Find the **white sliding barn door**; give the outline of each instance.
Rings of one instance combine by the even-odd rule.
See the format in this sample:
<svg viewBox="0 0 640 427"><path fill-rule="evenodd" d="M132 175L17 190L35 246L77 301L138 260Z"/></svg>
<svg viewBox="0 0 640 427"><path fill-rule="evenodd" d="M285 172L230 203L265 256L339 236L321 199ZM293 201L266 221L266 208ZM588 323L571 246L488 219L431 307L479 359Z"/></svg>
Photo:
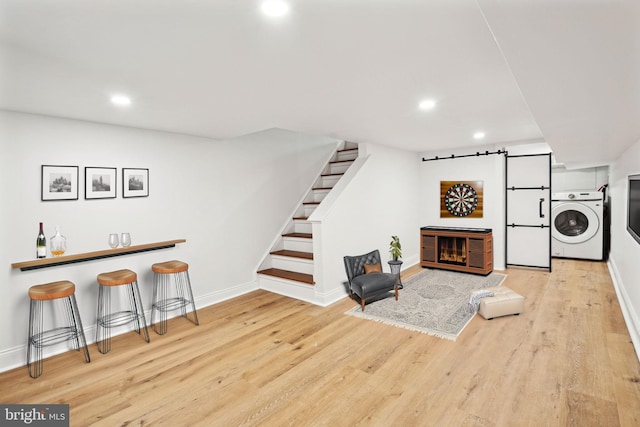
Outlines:
<svg viewBox="0 0 640 427"><path fill-rule="evenodd" d="M514 156L506 156L506 264L521 266L547 268L551 272L551 229L550 225L551 209L551 153L547 154Z"/></svg>

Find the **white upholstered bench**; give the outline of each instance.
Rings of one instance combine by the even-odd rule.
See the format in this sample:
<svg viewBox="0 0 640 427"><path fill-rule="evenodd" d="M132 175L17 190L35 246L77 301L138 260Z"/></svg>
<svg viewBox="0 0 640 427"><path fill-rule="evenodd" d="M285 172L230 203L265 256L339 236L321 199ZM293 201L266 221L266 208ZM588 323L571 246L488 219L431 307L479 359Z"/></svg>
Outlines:
<svg viewBox="0 0 640 427"><path fill-rule="evenodd" d="M496 286L498 287L486 288L484 289L494 293L494 296L490 297L485 297L480 300L478 313L484 318L488 320L501 316L512 315L518 315L523 311L524 305L524 297L518 294L512 290L504 286Z"/></svg>

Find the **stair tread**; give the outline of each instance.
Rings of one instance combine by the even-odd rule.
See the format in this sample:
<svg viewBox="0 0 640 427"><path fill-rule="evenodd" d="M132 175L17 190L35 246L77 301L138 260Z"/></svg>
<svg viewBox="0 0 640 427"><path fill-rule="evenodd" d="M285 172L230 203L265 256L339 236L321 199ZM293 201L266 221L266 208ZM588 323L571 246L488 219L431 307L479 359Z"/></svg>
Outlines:
<svg viewBox="0 0 640 427"><path fill-rule="evenodd" d="M303 202L303 205L318 205L321 203L319 202L313 201L315 202Z"/></svg>
<svg viewBox="0 0 640 427"><path fill-rule="evenodd" d="M350 159L346 160L340 160L330 161L329 164L346 163L353 163L354 161L354 159Z"/></svg>
<svg viewBox="0 0 640 427"><path fill-rule="evenodd" d="M309 218L306 216L300 216L296 217L293 217L293 220L306 220Z"/></svg>
<svg viewBox="0 0 640 427"><path fill-rule="evenodd" d="M308 233L292 232L293 233L289 233L283 234L283 237L290 237L301 238L312 239L312 233Z"/></svg>
<svg viewBox="0 0 640 427"><path fill-rule="evenodd" d="M340 153L341 152L356 151L358 150L357 146L356 148L350 148L338 150L336 151Z"/></svg>
<svg viewBox="0 0 640 427"><path fill-rule="evenodd" d="M290 250L279 250L271 252L272 255L277 255L304 259L313 260L313 253L309 252L298 251Z"/></svg>
<svg viewBox="0 0 640 427"><path fill-rule="evenodd" d="M341 176L345 174L343 173L330 173L328 174L322 174L321 177L337 176Z"/></svg>
<svg viewBox="0 0 640 427"><path fill-rule="evenodd" d="M273 268L269 268L264 270L258 271L258 274L262 274L272 276L304 283L314 285L315 283L312 275L308 274L279 269Z"/></svg>
<svg viewBox="0 0 640 427"><path fill-rule="evenodd" d="M315 187L313 188L312 189L312 190L316 190L325 191L331 190L333 187Z"/></svg>

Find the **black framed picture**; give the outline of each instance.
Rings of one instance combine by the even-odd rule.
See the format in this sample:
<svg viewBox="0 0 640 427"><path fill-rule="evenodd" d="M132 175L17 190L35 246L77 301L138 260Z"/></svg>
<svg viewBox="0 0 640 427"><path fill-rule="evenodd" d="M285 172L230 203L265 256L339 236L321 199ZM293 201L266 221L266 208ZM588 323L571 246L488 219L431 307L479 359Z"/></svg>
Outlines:
<svg viewBox="0 0 640 427"><path fill-rule="evenodd" d="M99 199L116 198L116 168L104 167L85 167L85 199Z"/></svg>
<svg viewBox="0 0 640 427"><path fill-rule="evenodd" d="M146 197L149 195L149 169L137 168L123 168L122 172L123 176L123 198Z"/></svg>
<svg viewBox="0 0 640 427"><path fill-rule="evenodd" d="M78 190L79 166L70 166L42 165L41 170L41 201L71 200L78 200Z"/></svg>

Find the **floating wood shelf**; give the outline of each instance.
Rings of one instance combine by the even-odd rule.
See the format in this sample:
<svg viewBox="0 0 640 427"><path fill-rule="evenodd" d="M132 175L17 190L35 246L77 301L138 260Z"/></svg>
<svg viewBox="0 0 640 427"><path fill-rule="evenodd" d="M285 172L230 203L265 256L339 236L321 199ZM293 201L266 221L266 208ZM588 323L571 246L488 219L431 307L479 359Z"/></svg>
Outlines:
<svg viewBox="0 0 640 427"><path fill-rule="evenodd" d="M13 269L19 268L21 271L25 271L88 261L143 252L175 247L176 244L185 243L187 239L172 240L120 248L111 249L54 257L40 259L10 264Z"/></svg>

